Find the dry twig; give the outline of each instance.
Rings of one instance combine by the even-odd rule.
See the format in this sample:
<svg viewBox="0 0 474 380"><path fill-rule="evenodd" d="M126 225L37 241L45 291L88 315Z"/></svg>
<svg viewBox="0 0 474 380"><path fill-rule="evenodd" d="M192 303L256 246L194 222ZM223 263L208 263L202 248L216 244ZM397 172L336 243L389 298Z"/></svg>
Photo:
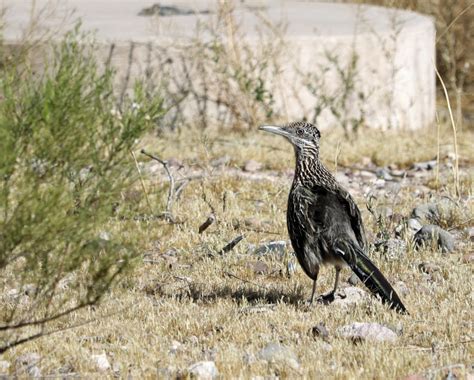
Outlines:
<svg viewBox="0 0 474 380"><path fill-rule="evenodd" d="M172 212L172 208L175 194L175 181L173 176L171 172L167 161L161 159L156 156L149 153L142 148L141 153L158 162L163 166L166 172L170 182L168 195L166 209L165 214L165 218L169 221L174 221L175 219Z"/></svg>

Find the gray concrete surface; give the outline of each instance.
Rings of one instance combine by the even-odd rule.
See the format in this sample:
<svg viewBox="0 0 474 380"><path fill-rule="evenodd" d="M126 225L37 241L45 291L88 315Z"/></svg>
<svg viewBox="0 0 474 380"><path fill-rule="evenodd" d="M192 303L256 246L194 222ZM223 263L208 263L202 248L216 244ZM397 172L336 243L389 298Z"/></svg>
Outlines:
<svg viewBox="0 0 474 380"><path fill-rule="evenodd" d="M277 107L282 110L283 118L290 120L312 117L315 106L323 96L335 98L342 90L336 67L332 67L327 58L328 53L337 55L340 66L347 68L353 53L358 56L355 88L347 97L343 111L347 119L361 120L368 126L378 128L403 128L416 129L432 124L435 112L435 79L433 67L435 59L435 27L431 18L410 12L389 10L380 7L284 0L235 1L237 17L247 40L254 41L254 49L258 50L258 28L262 21L255 13L256 8L271 23L285 22L287 26L285 37L288 51L282 64L279 84L272 89ZM59 31L69 28L75 19L81 17L84 30L94 30L103 48L98 54L106 58L113 42L115 47L112 62L122 76L127 69L130 55L130 42L134 43L131 75L138 75L143 71L150 46L186 44L195 35L197 20L205 22L216 17L216 1L192 1L178 0L160 1L164 5L170 5L178 8L196 10L196 14L175 15L157 18L138 15L141 10L154 4L157 0L64 0L53 2L42 0L2 0L6 9L4 39L11 44L17 42L30 22L32 4L36 4L36 10L44 9L47 3L52 3L42 24ZM326 106L316 120L322 129L337 124L337 118ZM300 73L312 73L316 85L321 85L317 95L309 93ZM190 104L186 112L191 115L195 109ZM154 64L158 65L164 61L162 55Z"/></svg>

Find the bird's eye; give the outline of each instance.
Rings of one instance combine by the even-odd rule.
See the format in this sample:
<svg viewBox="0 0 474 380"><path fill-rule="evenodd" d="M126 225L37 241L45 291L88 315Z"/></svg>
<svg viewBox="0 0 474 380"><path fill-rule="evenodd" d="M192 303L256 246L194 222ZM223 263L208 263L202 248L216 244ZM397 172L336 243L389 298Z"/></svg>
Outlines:
<svg viewBox="0 0 474 380"><path fill-rule="evenodd" d="M297 129L296 132L298 136L302 136L303 134L303 130L301 129Z"/></svg>

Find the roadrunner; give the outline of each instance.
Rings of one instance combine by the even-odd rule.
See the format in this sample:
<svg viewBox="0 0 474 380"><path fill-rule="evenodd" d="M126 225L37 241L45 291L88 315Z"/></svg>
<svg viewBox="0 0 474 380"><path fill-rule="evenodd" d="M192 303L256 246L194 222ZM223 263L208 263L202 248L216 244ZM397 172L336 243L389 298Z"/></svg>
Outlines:
<svg viewBox="0 0 474 380"><path fill-rule="evenodd" d="M317 277L322 264L332 264L336 271L334 289L322 298L333 298L338 286L340 269L348 265L371 292L379 297L392 308L402 313L407 312L398 295L383 275L365 253L366 237L360 212L351 195L337 183L336 179L319 160L319 148L320 132L314 125L304 122L296 122L281 126L260 126L261 130L283 136L293 145L296 157L296 169L288 200L287 217L287 226L292 245L300 264L305 272L313 281L313 285L310 303L312 304L315 296Z"/></svg>

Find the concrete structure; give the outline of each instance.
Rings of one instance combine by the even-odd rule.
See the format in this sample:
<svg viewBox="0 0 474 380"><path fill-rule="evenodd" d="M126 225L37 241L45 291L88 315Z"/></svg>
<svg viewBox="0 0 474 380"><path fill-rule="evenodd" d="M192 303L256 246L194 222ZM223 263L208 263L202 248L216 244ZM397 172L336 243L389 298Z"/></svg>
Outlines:
<svg viewBox="0 0 474 380"><path fill-rule="evenodd" d="M235 1L235 17L244 34L239 36L255 50L257 58L262 59L260 32L271 30L262 26L267 21L273 24L284 22L286 27L275 77L265 74L274 97L273 107L282 119L293 120L305 117L318 123L322 128L339 124L351 129L363 125L378 128L419 128L433 123L435 112L435 27L432 19L412 12L391 10L380 7L284 0L256 0L243 2ZM97 38L104 48L99 54L105 59L110 55L112 64L118 68L120 78L137 76L153 67L154 72L169 73L175 62L192 43L190 39L196 36L197 22L216 22L219 17L216 1L198 1L172 0L159 2L168 6L160 17L148 17L138 14L158 1L151 0L60 0L42 24L59 29L69 27L75 18L82 17L83 29L96 31ZM35 2L37 10L44 7L46 0L2 0L7 9L4 37L7 42L15 43L21 38L21 34L31 18L31 5ZM190 117L201 107L190 100L188 104L184 102L182 111ZM192 68L190 75L196 76L197 88L203 87L202 76ZM218 104L214 111L211 106L205 109L213 118L219 113ZM201 31L202 40L213 39L209 33ZM183 76L184 72L177 70L171 75ZM226 36L224 40L231 44L236 42ZM210 86L206 91L217 91L216 87ZM74 16L67 13L72 9L76 9ZM175 82L175 91L180 87Z"/></svg>

